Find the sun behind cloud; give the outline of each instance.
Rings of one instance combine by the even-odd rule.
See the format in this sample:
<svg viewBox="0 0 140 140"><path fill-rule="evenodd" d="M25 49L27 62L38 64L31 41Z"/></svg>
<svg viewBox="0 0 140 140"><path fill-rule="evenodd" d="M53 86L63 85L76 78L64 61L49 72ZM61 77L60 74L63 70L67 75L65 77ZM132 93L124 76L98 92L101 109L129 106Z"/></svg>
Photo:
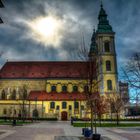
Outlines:
<svg viewBox="0 0 140 140"><path fill-rule="evenodd" d="M55 47L59 47L60 46L63 35L63 25L64 27L63 21L53 16L49 16L45 17L39 17L35 19L34 20L27 23L29 28L30 29L34 40L35 40L44 44L45 45L51 45Z"/></svg>

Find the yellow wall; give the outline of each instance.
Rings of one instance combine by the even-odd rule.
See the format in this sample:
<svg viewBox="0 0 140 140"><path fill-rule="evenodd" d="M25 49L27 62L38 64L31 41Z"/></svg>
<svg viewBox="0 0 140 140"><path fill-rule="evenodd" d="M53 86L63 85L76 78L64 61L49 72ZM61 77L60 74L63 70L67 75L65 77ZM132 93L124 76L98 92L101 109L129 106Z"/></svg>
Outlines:
<svg viewBox="0 0 140 140"><path fill-rule="evenodd" d="M7 79L9 80L0 80L0 93L1 93L3 89L4 89L7 95L8 100L10 96L10 95L15 88L16 92L17 92L22 88L24 87L22 86L26 86L27 87L27 91L28 93L32 90L37 90L42 91L43 89L43 92L46 88L46 80L23 80L25 79L18 80L14 79L16 80Z"/></svg>
<svg viewBox="0 0 140 140"><path fill-rule="evenodd" d="M62 92L62 87L63 85L67 86L67 90L68 92L72 92L73 90L73 86L76 86L74 85L78 86L78 90L79 92L83 92L84 91L84 87L83 84L80 84L84 81L82 80L68 80L70 79L66 80L62 80L58 79L59 80L47 80L46 85L46 90L47 92L51 92L51 86L54 85L56 86L56 89L58 93Z"/></svg>
<svg viewBox="0 0 140 140"><path fill-rule="evenodd" d="M61 119L61 112L66 111L68 114L68 119L70 119L72 115L73 116L78 117L78 118L85 117L85 115L84 111L81 111L81 106L82 104L85 108L85 101L78 101L79 103L79 109L75 111L74 110L74 101L66 101L67 105L67 108L65 109L62 108L62 101L54 101L55 103L55 109L51 109L50 106L51 101L36 101L38 102L32 101L26 101L25 103L25 107L28 113L27 115L28 117L30 116L31 118L33 110L36 108L36 103L37 105L37 109L39 112L39 117L48 117L51 116L52 118L55 114L58 119ZM0 107L1 105L0 112L1 117L3 114L3 110L6 109L7 111L7 116L8 116L12 117L14 108L17 112L16 116L18 116L19 112L19 110L22 110L22 105L23 101L17 100L18 101L6 100L0 100ZM56 106L60 106L59 111L56 110ZM43 116L42 115L42 103L43 105L43 110L44 108L43 115ZM70 112L69 108L69 105L71 105L72 109ZM11 112L11 113L9 112L10 110Z"/></svg>

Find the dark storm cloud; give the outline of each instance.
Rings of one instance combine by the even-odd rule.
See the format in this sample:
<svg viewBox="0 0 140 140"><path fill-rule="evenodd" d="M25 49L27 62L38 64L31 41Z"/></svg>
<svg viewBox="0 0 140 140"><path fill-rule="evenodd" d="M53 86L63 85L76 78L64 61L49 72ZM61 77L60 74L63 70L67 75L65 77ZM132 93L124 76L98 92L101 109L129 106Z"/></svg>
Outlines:
<svg viewBox="0 0 140 140"><path fill-rule="evenodd" d="M100 0L4 0L5 9L0 9L0 14L4 21L4 25L0 25L0 36L1 40L0 45L0 51L4 52L0 61L1 65L8 59L11 60L72 60L71 54L74 55L74 51L78 49L78 47L82 45L81 40L84 36L86 46L89 47L91 35L92 35L94 25L97 29L98 19L98 15L100 7ZM139 8L140 2L139 0L103 0L104 8L108 14L108 18L113 29L116 33L116 47L118 59L118 62L124 62L132 52L139 51L140 35L140 22L139 18L140 16L140 12ZM66 21L67 24L64 32L62 41L61 46L55 47L52 45L44 46L46 45L39 42L36 42L30 34L32 34L26 25L25 21L33 20L39 16L47 16L51 12L59 18Z"/></svg>

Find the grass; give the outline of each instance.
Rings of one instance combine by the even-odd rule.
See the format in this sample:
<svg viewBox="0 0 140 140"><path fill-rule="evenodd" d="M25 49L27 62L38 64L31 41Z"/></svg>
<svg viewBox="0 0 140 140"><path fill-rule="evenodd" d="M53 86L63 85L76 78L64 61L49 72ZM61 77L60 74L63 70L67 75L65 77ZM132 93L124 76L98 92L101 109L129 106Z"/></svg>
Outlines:
<svg viewBox="0 0 140 140"><path fill-rule="evenodd" d="M14 120L10 120L4 121L5 120L0 120L0 125L12 125L13 121ZM16 121L16 125L31 124L33 122L30 121L24 121L26 122L20 121Z"/></svg>
<svg viewBox="0 0 140 140"><path fill-rule="evenodd" d="M97 127L135 127L140 127L140 123L121 123L118 125L115 123L102 123L101 126L99 125L101 124L97 123ZM86 126L85 123L73 123L73 126L76 127L86 127L84 126L89 127L90 127L90 123L86 123ZM94 125L94 124L93 123L93 125Z"/></svg>

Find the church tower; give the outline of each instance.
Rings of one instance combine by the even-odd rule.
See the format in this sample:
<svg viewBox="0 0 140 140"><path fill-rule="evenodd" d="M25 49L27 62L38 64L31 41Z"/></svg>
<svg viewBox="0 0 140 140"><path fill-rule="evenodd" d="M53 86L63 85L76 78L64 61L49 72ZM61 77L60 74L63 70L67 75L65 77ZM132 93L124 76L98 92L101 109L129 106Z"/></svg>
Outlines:
<svg viewBox="0 0 140 140"><path fill-rule="evenodd" d="M102 3L100 9L100 10L98 18L99 21L96 33L94 29L94 32L92 36L90 48L89 57L92 57L92 53L94 56L96 51L96 55L98 67L98 80L100 81L99 84L99 89L100 93L113 93L118 91L118 84L117 65L116 60L115 41L115 32L113 31L111 26L108 21L106 12L104 9Z"/></svg>

